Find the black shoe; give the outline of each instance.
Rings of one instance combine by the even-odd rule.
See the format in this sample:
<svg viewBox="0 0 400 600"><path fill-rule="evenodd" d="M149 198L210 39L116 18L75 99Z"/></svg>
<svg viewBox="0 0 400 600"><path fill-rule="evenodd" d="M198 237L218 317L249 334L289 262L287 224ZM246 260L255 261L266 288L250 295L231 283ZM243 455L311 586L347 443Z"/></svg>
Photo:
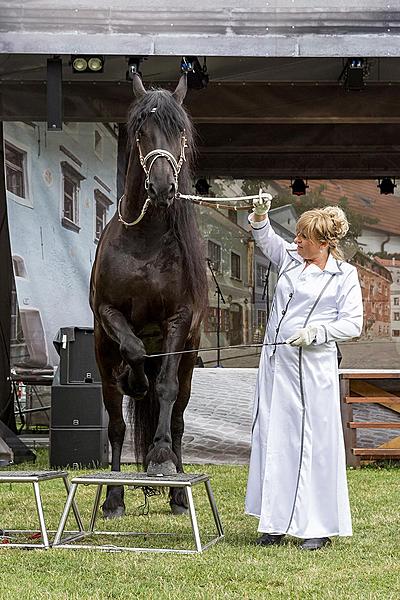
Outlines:
<svg viewBox="0 0 400 600"><path fill-rule="evenodd" d="M318 550L331 543L331 542L330 538L326 537L322 537L324 538L315 538L305 539L301 545L300 544L300 549L305 550Z"/></svg>
<svg viewBox="0 0 400 600"><path fill-rule="evenodd" d="M267 546L280 544L284 536L283 534L278 535L268 534L270 533L265 533L255 541L256 545Z"/></svg>

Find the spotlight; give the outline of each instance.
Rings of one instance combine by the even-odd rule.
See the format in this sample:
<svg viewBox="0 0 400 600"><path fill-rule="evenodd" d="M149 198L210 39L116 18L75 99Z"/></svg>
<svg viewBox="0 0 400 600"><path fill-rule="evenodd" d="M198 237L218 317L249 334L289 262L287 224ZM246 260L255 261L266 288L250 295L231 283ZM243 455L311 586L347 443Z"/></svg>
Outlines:
<svg viewBox="0 0 400 600"><path fill-rule="evenodd" d="M202 67L197 57L193 56L188 56L186 57L182 57L180 67L182 72L187 74L187 84L188 88L193 89L202 89L207 87L209 80L209 76L207 72L206 59L205 57Z"/></svg>
<svg viewBox="0 0 400 600"><path fill-rule="evenodd" d="M93 56L83 55L81 56L76 56L71 58L71 61L73 72L80 73L89 72L98 73L103 72L104 66L104 56Z"/></svg>
<svg viewBox="0 0 400 600"><path fill-rule="evenodd" d="M133 78L133 75L137 73L140 77L141 78L142 78L142 74L140 70L140 66L143 61L146 58L143 56L131 56L128 60L128 69L126 75L126 79L128 80Z"/></svg>
<svg viewBox="0 0 400 600"><path fill-rule="evenodd" d="M196 181L195 186L194 186L198 194L202 196L206 196L209 195L209 191L211 187L205 178L201 178Z"/></svg>
<svg viewBox="0 0 400 600"><path fill-rule="evenodd" d="M365 84L364 78L367 73L367 61L362 58L352 58L347 60L347 62L341 76L344 80L345 89L348 91L361 91Z"/></svg>
<svg viewBox="0 0 400 600"><path fill-rule="evenodd" d="M380 190L380 194L384 194L386 195L390 194L394 194L394 188L398 187L395 183L395 181L394 177L392 182L392 178L388 177L383 177L382 179L378 179L378 184L377 186Z"/></svg>
<svg viewBox="0 0 400 600"><path fill-rule="evenodd" d="M309 186L307 184L302 178L297 177L291 181L291 185L290 186L292 190L292 194L298 196L302 196L306 194L306 190Z"/></svg>

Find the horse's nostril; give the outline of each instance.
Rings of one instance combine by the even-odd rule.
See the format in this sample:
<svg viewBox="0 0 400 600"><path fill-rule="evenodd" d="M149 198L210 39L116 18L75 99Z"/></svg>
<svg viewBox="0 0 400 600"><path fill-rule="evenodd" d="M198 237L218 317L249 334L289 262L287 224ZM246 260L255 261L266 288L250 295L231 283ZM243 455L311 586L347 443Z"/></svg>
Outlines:
<svg viewBox="0 0 400 600"><path fill-rule="evenodd" d="M150 182L148 188L148 193L150 197L155 198L157 195L157 190L152 182Z"/></svg>

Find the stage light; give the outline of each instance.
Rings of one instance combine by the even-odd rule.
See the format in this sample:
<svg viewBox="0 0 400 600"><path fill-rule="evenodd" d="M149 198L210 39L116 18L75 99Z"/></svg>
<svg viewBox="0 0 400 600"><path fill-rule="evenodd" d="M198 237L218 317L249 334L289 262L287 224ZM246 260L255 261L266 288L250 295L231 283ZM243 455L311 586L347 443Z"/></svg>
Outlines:
<svg viewBox="0 0 400 600"><path fill-rule="evenodd" d="M364 78L366 74L367 70L367 61L362 58L352 58L348 59L344 69L342 73L342 77L344 78L344 83L346 91L360 91L364 87L365 83Z"/></svg>
<svg viewBox="0 0 400 600"><path fill-rule="evenodd" d="M201 178L196 181L195 186L194 186L198 194L202 196L206 196L209 195L209 191L211 188L210 184L209 184L205 178Z"/></svg>
<svg viewBox="0 0 400 600"><path fill-rule="evenodd" d="M62 130L63 111L62 100L62 62L61 58L56 57L47 60L47 129L50 131L58 131Z"/></svg>
<svg viewBox="0 0 400 600"><path fill-rule="evenodd" d="M309 186L307 184L302 178L297 177L291 181L291 185L290 186L292 190L292 194L297 196L301 196L306 194L306 190Z"/></svg>
<svg viewBox="0 0 400 600"><path fill-rule="evenodd" d="M104 66L104 56L92 56L84 55L82 56L76 56L71 58L71 62L73 71L77 73L81 73L88 72L96 73L103 72Z"/></svg>
<svg viewBox="0 0 400 600"><path fill-rule="evenodd" d="M131 56L128 60L128 69L126 73L126 79L128 80L133 78L133 75L137 73L140 77L141 78L142 78L142 74L140 70L140 66L142 62L145 58L144 56Z"/></svg>
<svg viewBox="0 0 400 600"><path fill-rule="evenodd" d="M72 62L73 70L79 72L83 72L87 70L88 64L86 59L82 57L78 57Z"/></svg>
<svg viewBox="0 0 400 600"><path fill-rule="evenodd" d="M207 72L206 58L204 58L203 66L201 66L199 61L196 56L184 56L181 60L180 68L182 72L187 74L187 84L188 88L193 89L202 89L207 87L209 80L209 76Z"/></svg>
<svg viewBox="0 0 400 600"><path fill-rule="evenodd" d="M389 177L383 177L382 179L378 179L378 183L377 187L380 189L380 193L386 195L390 194L394 194L394 190L397 186L395 183L395 179L391 180L393 179Z"/></svg>
<svg viewBox="0 0 400 600"><path fill-rule="evenodd" d="M88 60L88 67L90 71L98 72L102 71L103 67L103 60L99 57L93 57Z"/></svg>

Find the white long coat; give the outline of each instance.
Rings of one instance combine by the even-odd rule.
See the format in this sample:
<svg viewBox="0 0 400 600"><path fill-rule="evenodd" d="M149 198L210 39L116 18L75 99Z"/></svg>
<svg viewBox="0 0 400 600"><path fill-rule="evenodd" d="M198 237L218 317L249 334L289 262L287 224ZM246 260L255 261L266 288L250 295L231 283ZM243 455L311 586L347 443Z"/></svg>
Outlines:
<svg viewBox="0 0 400 600"><path fill-rule="evenodd" d="M352 533L345 465L345 455L340 410L336 341L346 340L360 335L363 321L361 292L356 268L329 255L324 271L313 263L304 270L305 263L296 250L296 245L288 243L274 232L268 220L255 224L250 219L256 243L267 257L278 267L279 274L264 342L283 342L297 330L311 324L318 327L316 341L310 346L300 348L287 345L264 346L261 355L255 397L250 466L246 499L246 512L259 518L259 531L275 534L288 534L302 538L348 536Z"/></svg>

